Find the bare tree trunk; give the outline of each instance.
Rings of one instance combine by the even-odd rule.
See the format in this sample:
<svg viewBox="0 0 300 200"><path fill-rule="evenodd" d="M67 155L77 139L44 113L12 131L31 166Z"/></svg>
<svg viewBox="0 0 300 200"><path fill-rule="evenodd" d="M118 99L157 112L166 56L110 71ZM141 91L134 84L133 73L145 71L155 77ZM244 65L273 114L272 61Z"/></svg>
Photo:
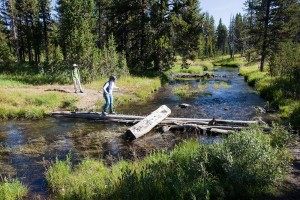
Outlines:
<svg viewBox="0 0 300 200"><path fill-rule="evenodd" d="M14 6L14 2L13 0L9 0L9 5L11 12L11 29L13 33L14 44L16 53L18 58L18 62L20 62L22 60L20 54L20 49L18 39L17 28L16 23L16 19Z"/></svg>

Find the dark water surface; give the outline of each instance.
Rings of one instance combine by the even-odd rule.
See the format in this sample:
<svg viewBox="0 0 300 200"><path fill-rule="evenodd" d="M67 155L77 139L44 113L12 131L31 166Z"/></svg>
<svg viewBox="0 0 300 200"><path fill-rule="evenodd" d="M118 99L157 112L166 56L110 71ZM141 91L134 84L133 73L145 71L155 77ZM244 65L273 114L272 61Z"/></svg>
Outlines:
<svg viewBox="0 0 300 200"><path fill-rule="evenodd" d="M120 159L124 159L133 160L144 156L152 150L166 148L170 149L177 143L187 138L196 138L200 141L209 142L221 139L218 137L211 137L192 134L175 134L171 133L159 134L154 131L139 139L130 143L121 138L128 126L113 123L100 123L99 121L74 119L54 118L45 118L47 119L32 121L8 121L0 122L0 147L2 151L0 159L0 173L2 177L7 176L21 180L23 184L27 185L30 190L30 197L37 197L48 198L50 194L48 192L44 174L47 168L54 162L56 157L60 159L65 159L66 155L71 154L72 159L75 163L87 156L99 159L104 159L108 165ZM152 100L146 104L137 104L133 106L118 108L117 112L126 114L147 115L158 107L163 104L167 105L172 111L171 116L176 117L207 118L237 119L248 120L256 116L255 110L254 106L265 106L265 101L250 88L244 81L243 77L238 76L238 69L222 68L218 68L214 73L220 77L207 80L191 80L183 82L173 82L162 88L154 95ZM173 94L172 92L174 88L184 84L189 84L196 89L205 85L205 89L195 96L187 99L183 99ZM192 106L183 110L178 105L182 103L186 103Z"/></svg>

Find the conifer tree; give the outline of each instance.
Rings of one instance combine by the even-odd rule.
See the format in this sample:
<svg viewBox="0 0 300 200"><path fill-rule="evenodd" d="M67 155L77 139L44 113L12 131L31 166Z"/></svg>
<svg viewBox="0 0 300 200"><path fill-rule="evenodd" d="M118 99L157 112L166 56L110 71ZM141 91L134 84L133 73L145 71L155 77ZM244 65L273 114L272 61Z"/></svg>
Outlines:
<svg viewBox="0 0 300 200"><path fill-rule="evenodd" d="M217 27L216 33L217 31L217 40L216 47L217 45L217 50L223 54L223 55L227 53L227 42L228 32L226 26L223 24L221 18Z"/></svg>

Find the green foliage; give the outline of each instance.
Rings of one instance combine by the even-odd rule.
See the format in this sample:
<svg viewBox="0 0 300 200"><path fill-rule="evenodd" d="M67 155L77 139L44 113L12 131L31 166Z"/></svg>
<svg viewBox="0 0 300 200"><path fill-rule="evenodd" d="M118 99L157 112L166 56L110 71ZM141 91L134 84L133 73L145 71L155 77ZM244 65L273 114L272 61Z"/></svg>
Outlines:
<svg viewBox="0 0 300 200"><path fill-rule="evenodd" d="M0 45L0 63L6 64L10 63L13 59L13 55L10 50L10 49L7 43L8 43L8 42L4 33L2 33L1 26L2 26L0 23L0 42L1 40ZM0 22L1 24L1 20Z"/></svg>
<svg viewBox="0 0 300 200"><path fill-rule="evenodd" d="M231 135L221 143L215 143L210 145L204 144L200 144L196 141L187 141L177 146L169 153L165 151L158 152L154 152L149 156L139 161L131 162L122 161L110 168L104 166L101 161L89 160L85 160L77 166L71 166L69 158L65 161L56 160L56 163L49 168L47 172L46 177L50 187L59 199L179 199L235 199L239 198L250 199L258 196L267 191L279 181L288 171L290 163L290 155L285 148L287 142L286 137L278 137L283 129L274 127L275 129L270 136L265 134L259 129L254 129L235 133Z"/></svg>
<svg viewBox="0 0 300 200"><path fill-rule="evenodd" d="M5 178L0 184L0 200L13 200L20 199L26 196L28 192L28 190L25 186L20 183L20 181L16 180L9 181L9 180Z"/></svg>

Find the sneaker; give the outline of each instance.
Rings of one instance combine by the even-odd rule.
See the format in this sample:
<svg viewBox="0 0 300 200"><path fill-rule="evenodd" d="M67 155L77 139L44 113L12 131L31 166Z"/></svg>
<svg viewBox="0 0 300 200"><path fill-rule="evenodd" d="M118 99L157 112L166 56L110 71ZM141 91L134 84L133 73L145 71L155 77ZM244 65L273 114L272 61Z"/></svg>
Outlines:
<svg viewBox="0 0 300 200"><path fill-rule="evenodd" d="M85 93L82 91L80 91L80 93Z"/></svg>
<svg viewBox="0 0 300 200"><path fill-rule="evenodd" d="M102 112L103 117L104 116L108 115L108 113L106 112Z"/></svg>
<svg viewBox="0 0 300 200"><path fill-rule="evenodd" d="M111 111L111 114L115 114L117 113L113 111L112 113Z"/></svg>

